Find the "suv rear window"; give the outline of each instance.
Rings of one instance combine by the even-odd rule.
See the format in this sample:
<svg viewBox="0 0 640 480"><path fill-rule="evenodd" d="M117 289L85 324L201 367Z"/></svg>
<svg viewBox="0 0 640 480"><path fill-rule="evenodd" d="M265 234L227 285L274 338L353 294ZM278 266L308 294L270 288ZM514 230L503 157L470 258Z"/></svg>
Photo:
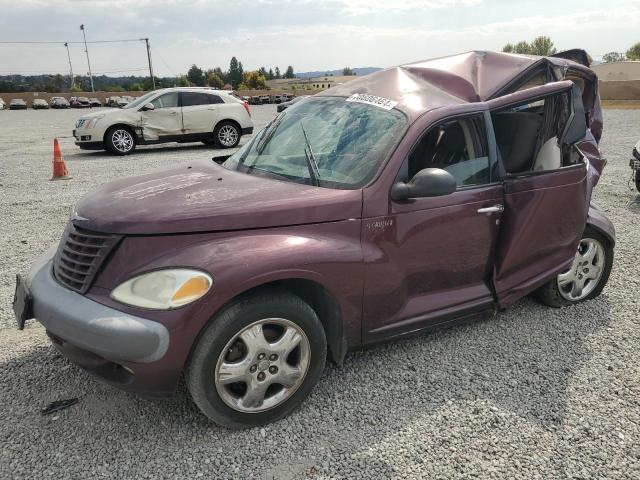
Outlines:
<svg viewBox="0 0 640 480"><path fill-rule="evenodd" d="M182 92L182 105L183 107L203 105L224 103L222 99L218 96L205 93L195 92Z"/></svg>

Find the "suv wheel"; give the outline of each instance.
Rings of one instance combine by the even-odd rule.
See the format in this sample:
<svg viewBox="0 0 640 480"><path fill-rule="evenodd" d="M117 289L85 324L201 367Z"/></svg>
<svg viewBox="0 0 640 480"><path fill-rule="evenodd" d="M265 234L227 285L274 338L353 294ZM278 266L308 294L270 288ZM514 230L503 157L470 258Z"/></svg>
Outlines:
<svg viewBox="0 0 640 480"><path fill-rule="evenodd" d="M127 128L121 127L114 127L109 130L105 136L105 146L107 150L116 155L126 155L131 153L135 150L136 142L134 135Z"/></svg>
<svg viewBox="0 0 640 480"><path fill-rule="evenodd" d="M217 144L223 148L232 148L238 145L241 135L240 129L238 127L235 123L228 121L223 121L216 126L213 133Z"/></svg>
<svg viewBox="0 0 640 480"><path fill-rule="evenodd" d="M324 330L317 316L311 307L297 296L284 292L271 292L246 298L232 305L222 312L206 327L193 352L186 373L186 381L191 397L203 413L217 424L230 428L245 428L272 422L287 415L302 403L319 379L324 368L327 348Z"/></svg>
<svg viewBox="0 0 640 480"><path fill-rule="evenodd" d="M597 297L602 291L608 280L613 263L613 248L606 238L600 234L591 230L586 230L580 242L572 264L568 271L562 272L555 278L536 291L535 295L542 303L554 307L560 307L579 303Z"/></svg>

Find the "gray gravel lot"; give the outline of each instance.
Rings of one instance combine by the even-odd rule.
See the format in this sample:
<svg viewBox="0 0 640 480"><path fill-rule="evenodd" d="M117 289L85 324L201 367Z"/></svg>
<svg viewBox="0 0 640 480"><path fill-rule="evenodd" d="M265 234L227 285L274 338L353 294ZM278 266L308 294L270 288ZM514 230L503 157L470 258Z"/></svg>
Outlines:
<svg viewBox="0 0 640 480"><path fill-rule="evenodd" d="M615 265L607 288L597 300L557 311L526 299L491 320L439 331L349 354L344 367L329 366L310 399L291 417L262 429L232 432L210 424L191 403L183 386L173 399L153 403L105 386L61 357L48 344L43 327L32 321L22 333L14 330L11 308L15 273L26 270L35 257L58 240L71 206L82 194L111 179L209 157L216 150L197 144L146 147L125 158L78 151L69 135L78 111L0 111L0 478L234 478L290 479L307 478L629 478L640 479L640 360L639 309L640 196L627 186L629 153L640 135L640 110L606 110L602 149L610 160L594 198L615 223L618 235ZM58 138L73 180L50 183L53 136ZM78 405L43 418L38 410L52 400L81 396ZM258 129L274 115L274 106L252 107Z"/></svg>

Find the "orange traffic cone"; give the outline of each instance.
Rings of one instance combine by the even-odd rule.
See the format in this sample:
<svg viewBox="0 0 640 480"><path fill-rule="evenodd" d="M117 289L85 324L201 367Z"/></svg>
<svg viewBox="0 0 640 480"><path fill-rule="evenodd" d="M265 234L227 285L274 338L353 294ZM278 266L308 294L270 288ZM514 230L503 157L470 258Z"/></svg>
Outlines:
<svg viewBox="0 0 640 480"><path fill-rule="evenodd" d="M53 171L53 175L51 180L63 180L71 178L68 173L61 151L57 138L54 138L54 150Z"/></svg>

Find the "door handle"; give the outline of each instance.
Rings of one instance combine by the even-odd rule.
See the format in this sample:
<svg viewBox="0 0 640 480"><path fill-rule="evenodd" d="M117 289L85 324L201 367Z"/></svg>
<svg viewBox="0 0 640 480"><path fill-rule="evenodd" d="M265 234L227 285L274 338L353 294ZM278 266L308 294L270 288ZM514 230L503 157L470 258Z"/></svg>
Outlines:
<svg viewBox="0 0 640 480"><path fill-rule="evenodd" d="M502 205L493 205L495 206L481 208L477 210L478 213L483 214L489 214L503 212L504 210L504 206Z"/></svg>

